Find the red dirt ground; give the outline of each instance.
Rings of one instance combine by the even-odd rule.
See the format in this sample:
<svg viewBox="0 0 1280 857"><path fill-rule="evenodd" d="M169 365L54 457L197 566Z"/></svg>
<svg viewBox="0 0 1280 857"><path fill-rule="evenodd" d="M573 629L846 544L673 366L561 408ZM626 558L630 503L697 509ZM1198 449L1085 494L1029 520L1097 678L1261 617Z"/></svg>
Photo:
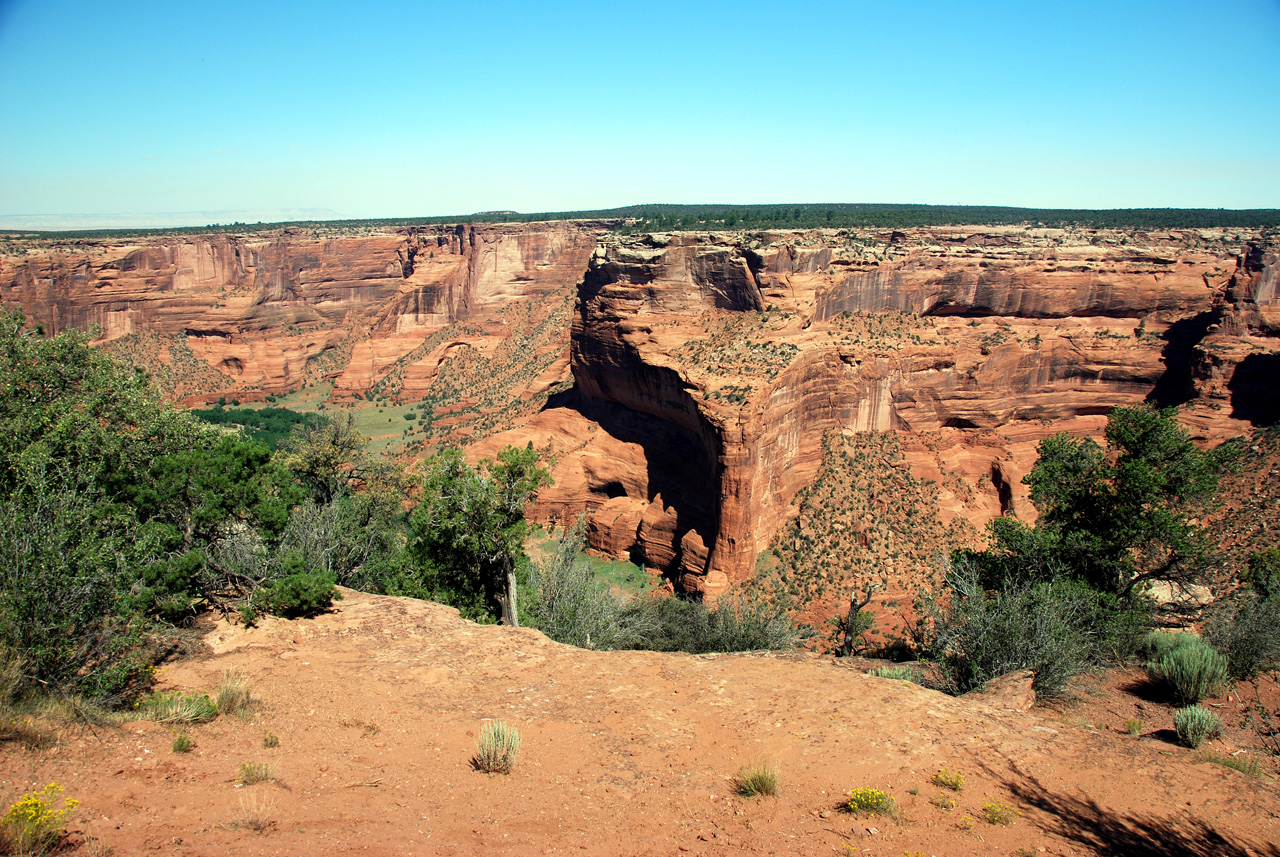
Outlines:
<svg viewBox="0 0 1280 857"><path fill-rule="evenodd" d="M146 721L67 734L53 749L0 746L0 799L56 781L83 803L71 826L75 853L210 855L698 854L993 855L1280 855L1280 791L1272 778L1256 778L1204 761L1169 740L1170 709L1141 688L1140 672L1122 671L1081 685L1075 702L1018 712L998 710L980 697L953 698L911 684L868 677L860 663L802 654L697 656L576 650L550 641L534 630L474 626L438 604L348 592L335 611L307 621L265 620L257 629L220 624L206 638L213 655L169 665L161 673L161 687L211 690L229 668L247 675L257 702L251 718L226 717L188 729L197 746L188 755L171 752L172 729ZM510 776L480 774L468 764L480 726L488 718L502 718L522 731L525 745ZM742 766L761 760L778 765L781 791L776 798L736 798L731 779ZM857 818L835 809L854 787L882 788L898 801L899 818ZM941 766L963 773L967 783L954 810L935 807L931 777ZM241 763L268 762L277 780L251 786L236 784ZM1004 801L1020 813L1008 827L988 824L980 813L987 800ZM1234 726L1216 749L1228 754L1253 733ZM243 825L254 806L264 811L263 833ZM1125 718L1144 719L1142 736L1123 732ZM265 730L280 736L276 749L262 746ZM1237 702L1219 699L1229 723Z"/></svg>

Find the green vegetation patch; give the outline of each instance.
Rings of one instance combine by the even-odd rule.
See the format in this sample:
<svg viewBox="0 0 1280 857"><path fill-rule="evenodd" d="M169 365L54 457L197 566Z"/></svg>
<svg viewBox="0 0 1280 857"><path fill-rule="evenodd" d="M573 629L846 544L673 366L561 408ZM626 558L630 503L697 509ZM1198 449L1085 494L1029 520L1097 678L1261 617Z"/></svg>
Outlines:
<svg viewBox="0 0 1280 857"><path fill-rule="evenodd" d="M824 437L822 464L813 482L795 497L800 512L781 529L771 549L782 560L781 581L786 592L800 608L818 599L832 597L847 598L850 591L864 591L868 586L922 588L942 583L934 562L936 553L971 543L976 534L963 519L944 525L938 516L938 487L933 483L917 479L908 471L899 438L895 433L863 432L849 435L833 432Z"/></svg>
<svg viewBox="0 0 1280 857"><path fill-rule="evenodd" d="M801 352L793 343L772 341L772 334L783 326L785 314L777 311L734 313L711 322L707 327L708 337L683 344L674 351L674 356L686 366L719 377L756 376L772 382ZM749 393L751 388L724 388L726 396Z"/></svg>
<svg viewBox="0 0 1280 857"><path fill-rule="evenodd" d="M240 427L247 438L262 442L273 450L290 434L295 426L318 419L317 415L300 413L286 408L268 407L256 409L218 406L207 409L194 409L189 412L198 419L214 425Z"/></svg>

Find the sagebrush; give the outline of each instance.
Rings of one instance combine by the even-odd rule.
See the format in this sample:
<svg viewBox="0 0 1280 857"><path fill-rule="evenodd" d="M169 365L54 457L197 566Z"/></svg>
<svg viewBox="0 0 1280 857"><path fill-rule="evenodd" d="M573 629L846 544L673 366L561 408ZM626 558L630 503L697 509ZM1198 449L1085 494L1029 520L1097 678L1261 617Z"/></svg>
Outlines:
<svg viewBox="0 0 1280 857"><path fill-rule="evenodd" d="M1165 652L1159 659L1146 663L1146 669L1152 680L1163 683L1179 701L1185 704L1193 704L1211 695L1228 681L1228 666L1226 660L1211 645L1191 636L1186 642L1182 642Z"/></svg>
<svg viewBox="0 0 1280 857"><path fill-rule="evenodd" d="M517 729L500 720L486 722L482 728L478 737L472 762L473 767L482 772L507 774L511 772L522 744L521 735Z"/></svg>
<svg viewBox="0 0 1280 857"><path fill-rule="evenodd" d="M1222 723L1218 715L1198 705L1191 705L1176 711L1174 717L1175 730L1180 740L1193 749L1199 748L1204 741L1218 736L1222 729Z"/></svg>

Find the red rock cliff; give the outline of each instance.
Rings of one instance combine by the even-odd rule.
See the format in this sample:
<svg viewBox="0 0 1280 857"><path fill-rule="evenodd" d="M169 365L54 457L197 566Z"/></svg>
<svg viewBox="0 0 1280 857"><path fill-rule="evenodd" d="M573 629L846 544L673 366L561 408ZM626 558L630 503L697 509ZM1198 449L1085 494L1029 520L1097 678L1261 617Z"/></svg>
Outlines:
<svg viewBox="0 0 1280 857"><path fill-rule="evenodd" d="M305 382L332 379L336 396L366 391L395 367L409 376L396 393L413 397L434 377L435 361L425 373L398 364L433 332L457 321L491 322L510 301L539 301L576 283L595 244L593 231L562 223L519 227L492 226L363 230L368 234L293 228L264 233L194 237L158 236L135 240L42 239L0 255L0 302L17 305L49 331L97 326L99 342L158 372L173 394L193 401L235 395L248 399L293 390ZM433 354L412 356L430 362Z"/></svg>
<svg viewBox="0 0 1280 857"><path fill-rule="evenodd" d="M1145 401L1187 405L1187 418L1205 437L1236 433L1257 417L1259 395L1276 386L1265 370L1275 356L1276 247L1262 236L1208 231L1134 235L1084 231L963 228L858 236L846 232L766 235L683 235L605 240L593 255L582 283L572 342L573 377L603 424L662 424L668 436L662 444L631 444L630 478L601 479L600 461L564 481L590 490L549 494L544 502L594 511L591 532L595 547L679 571L685 589L714 593L750 576L756 557L790 513L788 504L817 471L824 433L840 430L887 430L940 437L944 467L988 479L989 489L955 512L981 521L1011 508L1030 515L1020 478L1034 459L1034 444L1063 425L1095 430L1111 407ZM708 485L711 497L683 496L664 470L684 473L684 486Z"/></svg>
<svg viewBox="0 0 1280 857"><path fill-rule="evenodd" d="M1203 439L1218 439L1280 416L1276 237L1242 230L1116 231L991 228L658 235L625 239L583 223L347 231L296 229L238 235L104 241L47 239L7 245L0 254L0 301L21 306L48 330L99 325L99 342L153 370L176 398L257 397L328 379L339 402L372 392L385 399L429 402L435 435L410 435L407 450L425 452L435 442L474 440L472 456L491 455L504 443L533 441L555 456L556 486L542 493L535 515L561 521L588 511L592 546L669 571L685 589L715 594L751 575L756 557L794 512L793 499L815 478L829 433L874 430L900 433L911 472L940 484L942 513L975 524L1008 511L1032 516L1021 481L1040 439L1062 427L1096 432L1110 407L1147 400L1183 407L1183 417ZM576 389L543 403L571 371Z"/></svg>

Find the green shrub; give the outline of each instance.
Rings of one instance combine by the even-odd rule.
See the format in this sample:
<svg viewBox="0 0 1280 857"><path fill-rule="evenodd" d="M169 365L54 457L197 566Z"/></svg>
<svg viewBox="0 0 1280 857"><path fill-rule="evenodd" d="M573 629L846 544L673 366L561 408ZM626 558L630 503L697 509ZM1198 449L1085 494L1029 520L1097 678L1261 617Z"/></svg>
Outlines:
<svg viewBox="0 0 1280 857"><path fill-rule="evenodd" d="M694 653L778 650L791 648L798 638L798 632L782 606L768 599L743 593L735 593L721 598L711 608L698 601L677 598L638 598L620 610L619 621L631 638L618 648Z"/></svg>
<svg viewBox="0 0 1280 857"><path fill-rule="evenodd" d="M1156 661L1173 651L1188 645L1194 645L1199 639L1193 634L1185 632L1170 632L1158 630L1153 630L1143 637L1139 652L1147 661Z"/></svg>
<svg viewBox="0 0 1280 857"><path fill-rule="evenodd" d="M1255 592L1244 592L1224 604L1211 614L1206 630L1206 639L1223 654L1227 661L1230 674L1236 679L1251 679L1260 672L1280 667L1280 593L1264 598Z"/></svg>
<svg viewBox="0 0 1280 857"><path fill-rule="evenodd" d="M867 674L881 678L906 681L917 684L923 684L923 675L917 668L910 666L881 666L869 670Z"/></svg>
<svg viewBox="0 0 1280 857"><path fill-rule="evenodd" d="M174 735L171 747L173 752L183 754L190 752L195 747L195 742L186 732L178 731Z"/></svg>
<svg viewBox="0 0 1280 857"><path fill-rule="evenodd" d="M476 770L487 773L510 773L522 743L519 731L499 719L487 723L482 727L471 763Z"/></svg>
<svg viewBox="0 0 1280 857"><path fill-rule="evenodd" d="M530 581L534 593L527 610L526 620L553 640L581 648L607 650L626 642L627 631L619 622L620 602L597 581L590 565L580 554L585 528L585 518L560 538L549 557L532 565Z"/></svg>
<svg viewBox="0 0 1280 857"><path fill-rule="evenodd" d="M272 582L258 592L250 603L256 612L273 614L290 618L314 615L329 608L334 600L340 600L342 596L335 587L335 575L330 572L299 571L285 576Z"/></svg>
<svg viewBox="0 0 1280 857"><path fill-rule="evenodd" d="M1174 716L1175 730L1180 740L1193 749L1199 748L1205 740L1218 736L1221 732L1222 724L1220 718L1214 713L1197 705L1192 705L1179 709Z"/></svg>
<svg viewBox="0 0 1280 857"><path fill-rule="evenodd" d="M734 779L734 789L736 794L743 797L770 796L776 796L778 792L779 777L777 768L762 761L753 765L742 768Z"/></svg>
<svg viewBox="0 0 1280 857"><path fill-rule="evenodd" d="M273 780L274 776L271 767L268 763L253 763L245 762L240 765L239 782L245 785L252 785Z"/></svg>
<svg viewBox="0 0 1280 857"><path fill-rule="evenodd" d="M1137 718L1128 718L1124 724L1125 730L1129 735L1134 736L1139 735L1143 728L1144 724L1142 720Z"/></svg>
<svg viewBox="0 0 1280 857"><path fill-rule="evenodd" d="M1137 645L1139 631L1145 627L1146 616L1141 607L1105 593L1098 593L1079 581L1060 578L1046 582L1005 581L1002 588L989 592L980 579L979 570L960 556L947 575L948 600L926 600L922 606L929 623L925 642L938 660L945 689L958 695L978 687L995 677L1028 668L1035 672L1033 687L1040 696L1060 695L1071 677L1093 667L1113 661Z"/></svg>
<svg viewBox="0 0 1280 857"><path fill-rule="evenodd" d="M583 648L676 651L694 653L775 650L793 647L799 634L782 605L762 597L736 593L721 598L713 607L690 599L650 597L622 601L598 582L589 564L579 554L586 523L581 521L560 539L549 559L534 564L529 577L533 592L527 615L530 622L554 640Z"/></svg>
<svg viewBox="0 0 1280 857"><path fill-rule="evenodd" d="M1185 704L1193 704L1210 695L1228 680L1227 662L1216 650L1202 641L1195 639L1172 648L1156 661L1147 663L1145 667L1152 680L1164 683L1179 701Z"/></svg>
<svg viewBox="0 0 1280 857"><path fill-rule="evenodd" d="M320 485L326 503L338 494L370 492L383 479L362 455L363 438L341 426L331 431L310 418L299 422L291 442L275 457L265 445L222 432L170 406L144 373L116 362L102 349L89 348L88 335L70 332L48 338L27 329L21 315L0 311L0 459L0 557L0 646L21 656L30 685L112 706L134 701L152 682L151 659L166 648L158 637L215 604L239 609L256 591L261 608L294 615L318 610L330 594L332 580L295 577L277 561L277 546L287 552L291 511ZM243 563L225 563L230 547L242 548ZM347 444L317 448L327 436ZM337 555L340 544L324 548Z"/></svg>
<svg viewBox="0 0 1280 857"><path fill-rule="evenodd" d="M148 624L130 588L129 567L148 563L155 542L133 537L131 516L113 507L105 493L85 484L94 480L94 468L55 461L39 463L25 460L9 480L0 479L0 555L4 556L4 574L0 576L0 646L23 660L23 683L81 695L99 703L120 704L149 683L150 677L142 640Z"/></svg>

